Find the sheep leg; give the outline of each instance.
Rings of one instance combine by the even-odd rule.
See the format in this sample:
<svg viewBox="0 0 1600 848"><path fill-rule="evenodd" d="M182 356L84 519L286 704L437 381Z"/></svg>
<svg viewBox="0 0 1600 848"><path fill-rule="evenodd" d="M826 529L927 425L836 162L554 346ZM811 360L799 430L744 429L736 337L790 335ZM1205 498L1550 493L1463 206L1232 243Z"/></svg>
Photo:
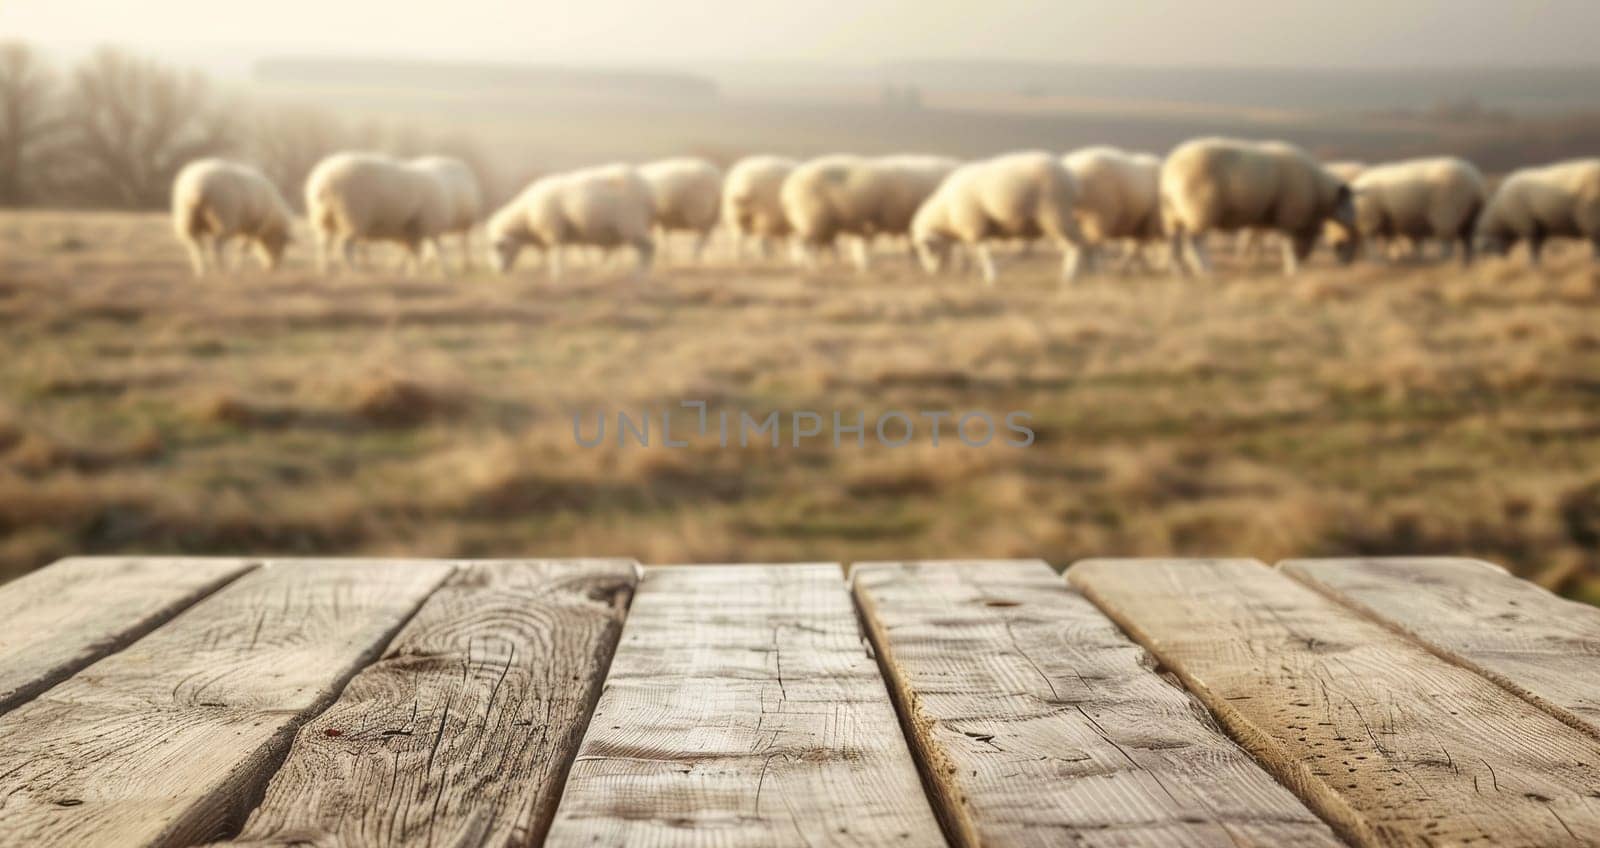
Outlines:
<svg viewBox="0 0 1600 848"><path fill-rule="evenodd" d="M337 249L342 259L342 267L347 273L356 270L356 256L357 246L355 240L349 236L341 236L338 241Z"/></svg>
<svg viewBox="0 0 1600 848"><path fill-rule="evenodd" d="M870 236L860 236L852 240L852 254L854 263L858 271L864 273L869 271L871 263L870 256Z"/></svg>
<svg viewBox="0 0 1600 848"><path fill-rule="evenodd" d="M471 229L466 229L461 234L462 256L462 270L464 274L470 273L473 269L471 238Z"/></svg>
<svg viewBox="0 0 1600 848"><path fill-rule="evenodd" d="M1293 277L1298 273L1299 258L1294 239L1282 239L1282 250L1283 272L1286 277Z"/></svg>
<svg viewBox="0 0 1600 848"><path fill-rule="evenodd" d="M641 280L646 279L654 259L656 248L654 243L647 241L635 243L636 259L635 277Z"/></svg>
<svg viewBox="0 0 1600 848"><path fill-rule="evenodd" d="M1061 247L1062 252L1061 283L1069 283L1075 280L1087 265L1092 264L1088 259L1088 246L1077 245L1070 242L1064 242Z"/></svg>
<svg viewBox="0 0 1600 848"><path fill-rule="evenodd" d="M203 278L206 273L206 259L205 249L198 236L185 236L184 243L187 250L193 273L196 278Z"/></svg>
<svg viewBox="0 0 1600 848"><path fill-rule="evenodd" d="M992 287L997 279L997 273L990 245L986 242L975 245L973 252L977 261L984 281L986 285Z"/></svg>
<svg viewBox="0 0 1600 848"><path fill-rule="evenodd" d="M436 237L424 240L423 244L424 252L434 262L441 277L448 278L452 276L445 254L441 237Z"/></svg>
<svg viewBox="0 0 1600 848"><path fill-rule="evenodd" d="M546 255L549 279L552 283L560 280L562 275L562 255L563 251L561 245L555 245L546 250Z"/></svg>
<svg viewBox="0 0 1600 848"><path fill-rule="evenodd" d="M1181 248L1177 257L1196 275L1206 277L1211 276L1211 269L1205 245L1203 234L1196 233L1179 237Z"/></svg>
<svg viewBox="0 0 1600 848"><path fill-rule="evenodd" d="M696 235L692 251L692 258L693 264L698 265L702 264L704 254L711 236L710 231L702 231Z"/></svg>
<svg viewBox="0 0 1600 848"><path fill-rule="evenodd" d="M212 236L211 245L215 267L223 274L231 273L231 268L229 264L226 248L228 240L219 236Z"/></svg>
<svg viewBox="0 0 1600 848"><path fill-rule="evenodd" d="M1545 240L1544 234L1536 232L1528 240L1528 260L1530 268L1535 268L1539 267Z"/></svg>

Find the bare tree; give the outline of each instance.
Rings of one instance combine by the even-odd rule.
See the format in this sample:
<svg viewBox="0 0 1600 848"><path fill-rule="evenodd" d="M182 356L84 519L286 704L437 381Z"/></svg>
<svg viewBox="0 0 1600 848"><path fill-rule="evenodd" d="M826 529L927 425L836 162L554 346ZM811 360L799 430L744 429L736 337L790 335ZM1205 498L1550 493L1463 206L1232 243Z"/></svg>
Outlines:
<svg viewBox="0 0 1600 848"><path fill-rule="evenodd" d="M55 75L31 46L18 42L0 42L0 206L20 206L38 199L48 165L46 158L60 126L54 103L58 85Z"/></svg>
<svg viewBox="0 0 1600 848"><path fill-rule="evenodd" d="M325 156L350 146L350 132L344 123L322 109L297 105L265 106L252 120L247 142L246 156L255 162L297 209L303 206L302 187L311 170Z"/></svg>
<svg viewBox="0 0 1600 848"><path fill-rule="evenodd" d="M77 173L72 174L84 200L108 205L147 208L164 206L173 176L189 160L226 151L234 134L229 116L219 107L205 78L195 73L186 73L106 47L88 58L74 73L66 117L71 156Z"/></svg>

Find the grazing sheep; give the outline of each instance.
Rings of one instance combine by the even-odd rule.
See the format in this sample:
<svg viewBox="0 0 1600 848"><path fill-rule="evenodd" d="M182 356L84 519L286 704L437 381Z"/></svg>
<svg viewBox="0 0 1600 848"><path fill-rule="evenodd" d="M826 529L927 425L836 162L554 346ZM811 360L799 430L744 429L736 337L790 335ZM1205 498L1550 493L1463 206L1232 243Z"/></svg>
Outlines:
<svg viewBox="0 0 1600 848"><path fill-rule="evenodd" d="M935 156L901 155L873 159L850 155L831 155L799 165L785 181L780 195L785 213L798 240L802 258L808 264L814 264L816 248L833 247L839 235L855 235L855 263L861 271L869 268L869 241L878 235L905 235L919 207L960 164L955 160Z"/></svg>
<svg viewBox="0 0 1600 848"><path fill-rule="evenodd" d="M1209 138L1186 142L1174 150L1162 166L1160 184L1163 225L1172 241L1172 260L1176 270L1210 274L1203 239L1210 231L1269 230L1284 233L1284 273L1292 275L1313 249L1326 221L1334 221L1347 232L1354 222L1351 189L1300 148L1281 142L1256 142Z"/></svg>
<svg viewBox="0 0 1600 848"><path fill-rule="evenodd" d="M1282 247L1282 240L1270 231L1246 229L1239 232L1234 245L1234 255L1238 261L1251 264L1257 263L1269 249ZM1368 166L1364 162L1348 160L1325 163L1324 168L1349 186ZM1335 224L1329 223L1324 226L1324 236L1337 245L1345 232Z"/></svg>
<svg viewBox="0 0 1600 848"><path fill-rule="evenodd" d="M318 269L327 271L335 253L341 257L346 268L354 268L356 243L370 241L394 241L408 250L410 266L421 265L423 248L434 259L441 273L448 273L439 244L439 236L452 228L454 207L446 184L436 177L379 153L338 153L325 158L314 168L306 182L306 206L310 223L318 241Z"/></svg>
<svg viewBox="0 0 1600 848"><path fill-rule="evenodd" d="M761 155L743 158L730 169L724 182L721 218L732 234L738 259L743 259L745 246L750 239L755 239L763 256L770 257L772 240L788 238L791 230L781 199L782 185L798 164L795 160L778 156Z"/></svg>
<svg viewBox="0 0 1600 848"><path fill-rule="evenodd" d="M1545 242L1550 236L1589 240L1594 247L1594 257L1600 261L1600 158L1569 161L1517 171L1508 176L1490 200L1479 220L1478 233L1483 249L1498 255L1506 254L1518 241L1528 241L1530 264L1537 265Z"/></svg>
<svg viewBox="0 0 1600 848"><path fill-rule="evenodd" d="M658 241L665 250L667 233L674 231L690 231L696 235L692 258L698 263L719 216L724 175L710 162L696 158L679 158L659 161L641 166L637 171L651 189L654 199L654 220Z"/></svg>
<svg viewBox="0 0 1600 848"><path fill-rule="evenodd" d="M1334 244L1343 260L1349 262L1356 257L1362 242L1383 243L1399 239L1410 240L1414 252L1420 252L1423 241L1436 238L1445 244L1447 256L1459 240L1464 264L1471 262L1476 222L1487 198L1484 179L1476 167L1460 158L1440 157L1392 163L1364 170L1351 185L1354 194L1355 230Z"/></svg>
<svg viewBox="0 0 1600 848"><path fill-rule="evenodd" d="M654 205L651 189L634 168L619 164L591 168L539 178L491 218L488 227L494 267L503 274L510 271L523 247L533 246L545 251L552 281L561 275L561 249L566 246L591 246L603 249L631 245L637 250L639 274L647 270L655 253L652 232Z"/></svg>
<svg viewBox="0 0 1600 848"><path fill-rule="evenodd" d="M223 253L227 242L235 238L248 239L264 268L275 271L291 238L292 213L275 186L258 170L250 166L212 158L190 162L176 176L172 191L172 217L176 235L187 249L195 276L204 276L208 269L205 249L208 241L213 260L219 269L227 270Z"/></svg>
<svg viewBox="0 0 1600 848"><path fill-rule="evenodd" d="M458 234L461 238L463 270L471 269L471 233L483 213L483 196L477 177L466 163L459 159L443 156L430 156L412 160L407 167L430 174L445 184L452 208L451 221L444 234Z"/></svg>
<svg viewBox="0 0 1600 848"><path fill-rule="evenodd" d="M1041 151L1010 154L962 166L952 173L918 211L911 228L913 242L928 273L936 273L944 269L952 243L961 242L976 256L985 282L992 285L997 275L990 249L991 240L1049 238L1063 250L1062 279L1071 281L1077 273L1083 239L1074 215L1076 192L1073 177L1057 157Z"/></svg>
<svg viewBox="0 0 1600 848"><path fill-rule="evenodd" d="M1130 154L1115 148L1102 146L1082 149L1063 157L1063 165L1073 177L1077 193L1076 217L1087 246L1084 254L1091 268L1100 252L1108 244L1121 242L1127 246L1126 263L1142 259L1142 248L1145 243L1162 237L1159 203L1159 177L1161 161L1155 156Z"/></svg>

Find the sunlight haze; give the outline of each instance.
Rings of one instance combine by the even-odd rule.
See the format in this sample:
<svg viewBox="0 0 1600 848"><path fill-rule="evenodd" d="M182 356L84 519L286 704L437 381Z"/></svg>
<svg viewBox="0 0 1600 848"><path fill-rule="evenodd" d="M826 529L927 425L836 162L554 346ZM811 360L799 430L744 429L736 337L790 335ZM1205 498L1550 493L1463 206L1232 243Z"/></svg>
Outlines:
<svg viewBox="0 0 1600 848"><path fill-rule="evenodd" d="M111 42L165 52L169 57L213 65L239 64L264 53L287 51L489 60L624 63L756 61L856 64L915 58L992 59L1146 65L1290 65L1302 66L1513 65L1541 66L1593 63L1593 34L1600 29L1600 4L1578 0L1420 0L1402 3L1362 0L1333 3L1288 3L1265 0L1086 2L860 0L846 5L767 0L704 0L695 3L595 2L561 3L520 0L455 0L447 4L396 3L391 0L281 0L268 4L227 4L197 0L154 0L132 7L123 0L11 0L0 4L0 38L25 38L65 51Z"/></svg>

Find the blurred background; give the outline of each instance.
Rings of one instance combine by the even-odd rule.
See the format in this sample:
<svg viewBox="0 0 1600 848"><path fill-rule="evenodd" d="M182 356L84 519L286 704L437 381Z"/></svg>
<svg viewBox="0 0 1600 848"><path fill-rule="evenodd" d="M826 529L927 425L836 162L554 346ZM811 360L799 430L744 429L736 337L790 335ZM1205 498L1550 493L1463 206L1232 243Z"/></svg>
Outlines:
<svg viewBox="0 0 1600 848"><path fill-rule="evenodd" d="M1485 556L1566 593L1600 600L1600 279L1581 244L1534 271L1519 260L1337 266L1324 254L1298 278L1231 256L1212 280L1104 273L1059 290L1049 258L1019 259L995 290L963 277L929 278L895 255L869 273L735 262L725 251L699 266L668 256L647 283L595 266L553 285L532 270L504 279L481 271L447 280L380 272L330 279L313 274L303 233L284 272L193 281L164 212L175 171L197 156L223 155L258 164L298 209L304 177L322 156L344 148L457 155L470 163L496 204L539 175L588 164L695 154L725 165L746 154L935 153L964 158L1105 144L1160 154L1199 134L1288 139L1331 161L1459 154L1494 176L1523 165L1600 154L1600 65L1592 57L1600 7L1586 2L1091 2L872 0L841 8L787 2L410 4L289 0L243 10L210 3L10 0L0 11L0 574L12 575L74 552L634 556L648 562L1040 556L1060 565L1085 556L1230 554L1263 557L1430 553ZM1040 438L1028 450L942 446L771 449L575 447L569 411L662 409L688 397L743 410L1028 409Z"/></svg>

